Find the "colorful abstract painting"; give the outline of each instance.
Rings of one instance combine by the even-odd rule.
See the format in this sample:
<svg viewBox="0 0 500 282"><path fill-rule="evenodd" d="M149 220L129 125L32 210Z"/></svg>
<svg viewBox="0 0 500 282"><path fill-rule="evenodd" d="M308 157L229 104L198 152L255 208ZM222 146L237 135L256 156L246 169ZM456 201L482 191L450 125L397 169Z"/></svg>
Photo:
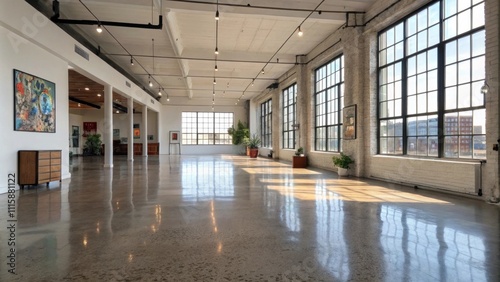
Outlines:
<svg viewBox="0 0 500 282"><path fill-rule="evenodd" d="M55 99L56 92L54 83L46 80L18 70L14 70L15 113L14 130L19 131L47 132L54 133L56 129L56 103Z"/></svg>

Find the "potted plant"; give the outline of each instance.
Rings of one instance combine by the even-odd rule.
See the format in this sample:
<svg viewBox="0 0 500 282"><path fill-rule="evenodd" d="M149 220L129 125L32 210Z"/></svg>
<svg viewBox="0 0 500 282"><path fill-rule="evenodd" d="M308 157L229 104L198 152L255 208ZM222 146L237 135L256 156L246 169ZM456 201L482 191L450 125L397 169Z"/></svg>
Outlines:
<svg viewBox="0 0 500 282"><path fill-rule="evenodd" d="M249 154L250 158L257 158L258 153L258 149L261 143L261 139L255 134L253 136L248 139L248 143L247 145L249 148Z"/></svg>
<svg viewBox="0 0 500 282"><path fill-rule="evenodd" d="M250 137L250 134L248 126L239 120L236 128L233 126L229 128L228 129L228 134L232 137L232 141L234 145L237 145L244 144L245 139Z"/></svg>
<svg viewBox="0 0 500 282"><path fill-rule="evenodd" d="M101 154L102 142L100 138L102 136L99 134L89 134L87 137L84 147L84 154L87 155L99 155Z"/></svg>
<svg viewBox="0 0 500 282"><path fill-rule="evenodd" d="M292 163L292 167L295 168L306 168L307 166L307 159L304 154L304 148L302 147L300 147L296 150L295 155L294 157L293 155Z"/></svg>
<svg viewBox="0 0 500 282"><path fill-rule="evenodd" d="M348 176L348 169L350 168L350 164L354 163L354 160L350 157L342 152L341 152L339 156L334 156L332 159L335 166L338 167L338 175L341 176Z"/></svg>
<svg viewBox="0 0 500 282"><path fill-rule="evenodd" d="M247 144L250 136L250 132L248 126L239 120L236 128L233 126L229 128L228 129L228 134L232 137L232 141L233 145L242 145L246 147L246 154L249 155L249 149Z"/></svg>

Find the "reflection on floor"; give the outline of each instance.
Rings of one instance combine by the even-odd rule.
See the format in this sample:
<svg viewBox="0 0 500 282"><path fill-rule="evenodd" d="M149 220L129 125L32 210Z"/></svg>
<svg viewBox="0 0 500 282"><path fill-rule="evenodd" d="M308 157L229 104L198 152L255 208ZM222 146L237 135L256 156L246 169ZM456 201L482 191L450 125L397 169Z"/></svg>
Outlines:
<svg viewBox="0 0 500 282"><path fill-rule="evenodd" d="M72 178L61 183L53 182L47 190L44 185L18 192L16 243L17 251L16 276L9 275L5 266L8 253L7 239L9 235L3 226L0 232L1 281L57 281L61 280L116 281L490 281L498 281L500 260L500 208L478 201L358 178L339 178L332 172L314 169L292 169L290 165L266 159L251 159L241 156L151 156L146 159L138 158L132 163L126 161L126 157L115 157L115 169L102 169L102 158L75 158L71 168ZM0 223L7 225L7 194L0 196Z"/></svg>

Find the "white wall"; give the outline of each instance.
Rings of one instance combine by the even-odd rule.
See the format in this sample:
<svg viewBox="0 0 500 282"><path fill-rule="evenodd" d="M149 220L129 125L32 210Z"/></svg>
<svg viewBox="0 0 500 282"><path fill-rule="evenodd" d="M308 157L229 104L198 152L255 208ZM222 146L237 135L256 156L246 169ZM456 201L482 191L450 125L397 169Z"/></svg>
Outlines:
<svg viewBox="0 0 500 282"><path fill-rule="evenodd" d="M17 173L17 150L62 150L62 178L70 177L69 169L68 132L68 72L67 63L33 44L12 33L0 26L0 89L2 89L2 109L0 113L0 131L3 135L0 139L0 193L5 193L7 189L7 174L12 173ZM14 109L13 68L45 79L54 82L56 86L56 133L41 133L14 131ZM7 40L7 35L23 43L13 48L11 41Z"/></svg>
<svg viewBox="0 0 500 282"><path fill-rule="evenodd" d="M211 111L211 106L192 106L170 105L163 105L160 115L160 120L162 120L160 131L160 154L169 154L171 149L172 154L177 154L177 147L173 145L169 147L169 131L181 131L182 127L182 112L207 112ZM243 152L241 146L229 145L181 145L181 153L189 155L212 154L238 154ZM247 123L247 110L244 105L231 106L216 106L215 112L230 112L234 113L234 124L236 127L238 120Z"/></svg>
<svg viewBox="0 0 500 282"><path fill-rule="evenodd" d="M7 191L7 174L17 172L17 151L23 149L62 149L62 178L70 177L68 164L69 160L69 134L68 93L68 65L72 66L79 72L105 85L111 85L115 91L140 103L146 105L152 110L158 112L161 106L159 102L155 100L138 86L132 83L125 77L97 56L81 45L48 19L24 1L14 0L2 0L0 12L0 63L0 86L5 96L4 102L0 116L4 122L0 126L4 135L0 140L1 149L0 154L0 194ZM13 125L13 92L13 68L18 69L54 82L56 86L56 133L51 134L45 133L13 132ZM75 45L87 51L89 57L88 61L75 53ZM127 81L132 85L127 87Z"/></svg>

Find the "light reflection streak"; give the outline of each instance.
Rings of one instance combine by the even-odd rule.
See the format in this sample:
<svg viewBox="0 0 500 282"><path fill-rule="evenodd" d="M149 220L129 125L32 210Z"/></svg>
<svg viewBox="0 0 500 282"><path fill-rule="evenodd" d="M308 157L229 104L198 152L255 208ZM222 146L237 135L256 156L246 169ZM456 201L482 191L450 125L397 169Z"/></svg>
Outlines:
<svg viewBox="0 0 500 282"><path fill-rule="evenodd" d="M350 271L348 251L344 236L344 201L329 196L330 192L324 189L321 185L317 185L315 190L320 197L316 202L316 232L318 247L318 262L337 279L335 281L345 281L349 280Z"/></svg>
<svg viewBox="0 0 500 282"><path fill-rule="evenodd" d="M487 281L487 276L485 268L487 264L485 253L487 251L484 241L478 236L448 227L443 227L439 220L433 222L425 219L417 213L388 206L382 206L380 217L382 224L382 234L381 241L387 273L391 273L399 280L407 280L408 276L417 281L428 280L430 276L437 281Z"/></svg>
<svg viewBox="0 0 500 282"><path fill-rule="evenodd" d="M381 203L393 202L394 203L424 203L451 204L448 202L437 199L420 195L369 184L363 181L349 180L323 179L294 179L292 183L295 183L293 190L288 189L287 180L283 178L277 179L270 179L260 178L260 182L266 184L268 189L274 190L279 192L283 195L291 195L300 200L312 200L312 201L324 199L338 199L347 201ZM318 186L333 193L317 193Z"/></svg>
<svg viewBox="0 0 500 282"><path fill-rule="evenodd" d="M189 162L183 162L181 166L182 172L182 194L184 199L193 199L200 200L218 197L234 197L234 168L231 163L223 161L199 161L195 163Z"/></svg>

